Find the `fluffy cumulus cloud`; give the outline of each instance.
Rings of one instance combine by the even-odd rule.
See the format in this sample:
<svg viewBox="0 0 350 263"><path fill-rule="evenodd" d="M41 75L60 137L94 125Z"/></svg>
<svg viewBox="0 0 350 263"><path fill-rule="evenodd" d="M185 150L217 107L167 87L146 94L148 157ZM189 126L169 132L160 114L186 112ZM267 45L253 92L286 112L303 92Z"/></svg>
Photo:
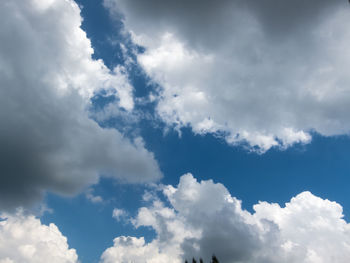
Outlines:
<svg viewBox="0 0 350 263"><path fill-rule="evenodd" d="M350 226L343 218L342 207L335 202L319 198L308 192L304 192L294 197L283 207L274 203L260 202L253 207L255 212L251 213L241 208L241 201L232 196L223 185L210 180L198 182L190 173L182 176L178 187L168 186L163 187L162 194L166 197L168 206L155 195L149 199L150 205L139 209L138 215L131 221L136 227L145 226L153 228L156 233L156 238L147 244L143 238L127 237L117 237L114 241L114 246L107 249L101 257L101 262L105 263L110 262L172 262L176 263L183 262L184 258L202 257L206 263L214 252L220 261L230 263L236 262L245 263L276 263L280 262L293 263L326 263L330 262L347 263L350 257Z"/></svg>
<svg viewBox="0 0 350 263"><path fill-rule="evenodd" d="M308 143L311 139L310 130L326 136L350 133L349 109L350 93L350 79L346 69L350 67L350 54L348 50L350 35L347 26L350 22L350 9L347 1L339 0L329 1L325 0L293 1L263 0L188 1L156 0L145 1L139 0L105 0L105 5L114 13L123 13L126 28L131 34L136 43L145 47L146 51L137 55L138 62L153 80L160 85L157 111L166 123L179 127L190 126L196 134L214 133L224 137L230 145L244 142L249 148L263 152L273 147L285 148L296 143Z"/></svg>
<svg viewBox="0 0 350 263"><path fill-rule="evenodd" d="M122 236L114 239L114 246L106 250L101 257L101 261L105 263L123 262L127 263L131 262L136 263L152 262L157 263L168 262L172 262L170 257L165 254L161 254L158 248L155 243L148 244L146 245L143 237L139 238L133 237L128 237Z"/></svg>
<svg viewBox="0 0 350 263"><path fill-rule="evenodd" d="M32 216L25 215L20 212L15 215L1 215L2 219L0 221L0 263L18 263L22 262L33 263L45 263L49 262L56 263L78 263L78 257L74 249L70 249L67 243L67 238L62 235L56 225L50 224L49 226L41 224L40 220Z"/></svg>
<svg viewBox="0 0 350 263"><path fill-rule="evenodd" d="M124 138L122 134L116 130L102 128L88 117L87 110L90 106L90 98L97 92L104 90L116 96L118 107L125 112L132 112L134 105L132 94L133 90L122 67L117 67L112 71L107 68L102 61L92 59L93 50L91 44L84 31L80 28L82 20L79 6L72 0L5 0L0 3L0 157L0 207L5 209L28 204L41 198L42 193L47 190L65 194L71 194L88 185L97 182L99 174L115 177L119 180L129 182L141 182L158 179L161 175L153 154L145 149L141 137L131 140Z"/></svg>

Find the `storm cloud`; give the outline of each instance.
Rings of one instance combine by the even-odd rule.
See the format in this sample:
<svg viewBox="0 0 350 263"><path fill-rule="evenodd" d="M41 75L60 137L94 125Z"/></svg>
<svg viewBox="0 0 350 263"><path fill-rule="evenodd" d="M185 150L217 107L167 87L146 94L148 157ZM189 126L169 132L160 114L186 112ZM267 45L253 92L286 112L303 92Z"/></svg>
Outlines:
<svg viewBox="0 0 350 263"><path fill-rule="evenodd" d="M11 1L1 1L0 8L0 180L0 208L9 209L19 206L28 206L41 199L47 190L62 194L74 194L91 184L97 183L100 175L113 177L122 182L136 183L155 180L162 176L152 153L145 149L141 138L130 140L114 129L103 129L95 122L87 117L91 96L101 90L113 91L119 102L118 106L126 112L131 112L133 108L133 89L120 66L110 71L101 60L92 60L93 49L84 31L80 28L82 20L79 7L75 2L55 0L47 1Z"/></svg>

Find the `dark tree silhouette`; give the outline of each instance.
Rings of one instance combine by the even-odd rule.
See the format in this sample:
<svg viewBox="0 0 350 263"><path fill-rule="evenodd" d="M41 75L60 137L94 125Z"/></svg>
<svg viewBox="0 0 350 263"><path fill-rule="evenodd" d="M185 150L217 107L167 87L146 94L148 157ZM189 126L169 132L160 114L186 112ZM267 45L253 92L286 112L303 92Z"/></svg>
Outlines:
<svg viewBox="0 0 350 263"><path fill-rule="evenodd" d="M212 259L212 261L210 262L215 263L219 263L219 262L216 256L213 254Z"/></svg>
<svg viewBox="0 0 350 263"><path fill-rule="evenodd" d="M219 263L219 261L215 255L214 253L210 262L211 263ZM196 259L194 257L192 260L192 263L197 263ZM200 258L199 261L199 263L204 263L202 258ZM188 263L187 259L186 261L185 259L185 263Z"/></svg>

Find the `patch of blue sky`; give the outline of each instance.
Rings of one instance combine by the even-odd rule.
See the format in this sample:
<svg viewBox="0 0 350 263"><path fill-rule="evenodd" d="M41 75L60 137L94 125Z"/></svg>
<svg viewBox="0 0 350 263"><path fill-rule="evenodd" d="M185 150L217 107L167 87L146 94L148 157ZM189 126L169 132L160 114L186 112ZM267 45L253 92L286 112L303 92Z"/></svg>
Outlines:
<svg viewBox="0 0 350 263"><path fill-rule="evenodd" d="M232 195L242 200L244 208L252 211L252 206L260 200L278 203L282 205L295 195L303 191L310 191L320 197L334 200L343 205L345 215L350 216L350 201L347 197L347 191L350 180L349 176L350 170L350 141L348 136L331 137L327 138L313 133L313 141L306 145L296 145L285 150L273 149L261 155L247 151L242 147L229 145L223 140L212 135L194 135L190 129L182 129L182 135L179 139L177 132L172 131L164 136L161 130L143 129L142 135L146 142L146 147L154 153L165 176L162 183L176 185L180 175L190 172L200 180L207 180L212 179L223 184L228 188Z"/></svg>
<svg viewBox="0 0 350 263"><path fill-rule="evenodd" d="M139 185L125 185L116 183L113 179L102 178L98 185L93 187L93 193L103 197L102 203L93 203L82 194L74 198L69 197L65 198L50 194L47 195L46 200L47 204L53 210L52 213L46 213L40 218L44 224L55 223L63 234L68 237L69 245L77 250L78 255L81 262L88 263L98 262L101 255L106 248L113 246L113 239L118 236L131 236L144 237L146 241L150 241L154 238L155 234L151 228L141 227L137 229L130 223L129 219L135 216L139 207L143 204L142 196L146 187ZM128 213L126 217L118 221L112 217L113 208L125 209Z"/></svg>

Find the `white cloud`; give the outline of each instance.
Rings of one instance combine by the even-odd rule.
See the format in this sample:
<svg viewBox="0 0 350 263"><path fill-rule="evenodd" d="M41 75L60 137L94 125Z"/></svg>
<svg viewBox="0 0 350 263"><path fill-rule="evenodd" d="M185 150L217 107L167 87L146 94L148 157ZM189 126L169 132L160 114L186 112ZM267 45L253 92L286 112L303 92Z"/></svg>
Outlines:
<svg viewBox="0 0 350 263"><path fill-rule="evenodd" d="M143 237L139 238L133 237L126 237L122 236L114 239L114 246L106 250L103 254L101 260L105 263L123 262L144 263L157 263L172 262L170 258L164 254L160 254L158 248L153 244L145 244L145 241Z"/></svg>
<svg viewBox="0 0 350 263"><path fill-rule="evenodd" d="M155 197L149 206L140 208L138 214L133 222L136 227L143 226L152 227L156 233L156 239L146 244L143 238L119 237L114 240L114 246L107 249L101 257L101 262L183 262L183 258L202 257L207 263L214 252L222 262L259 263L276 263L280 262L293 263L346 263L350 257L350 225L343 219L342 208L339 204L315 196L309 192L304 192L294 197L282 207L274 203L260 202L254 206L254 214L242 209L240 201L231 195L224 186L211 180L198 182L190 173L182 176L178 187L168 186L163 187L163 193L169 202L169 207Z"/></svg>
<svg viewBox="0 0 350 263"><path fill-rule="evenodd" d="M116 219L117 221L121 221L121 219L125 218L127 216L127 212L125 210L117 208L114 208L112 213L112 217Z"/></svg>
<svg viewBox="0 0 350 263"><path fill-rule="evenodd" d="M40 220L30 215L24 215L20 212L15 215L2 215L2 219L0 222L0 263L18 263L22 262L31 263L45 263L49 262L56 263L78 263L78 257L74 249L69 248L66 237L63 236L55 224L43 225Z"/></svg>
<svg viewBox="0 0 350 263"><path fill-rule="evenodd" d="M102 203L104 201L102 197L98 195L96 195L94 194L94 190L92 188L88 188L85 193L85 197L90 201L95 204L100 203Z"/></svg>
<svg viewBox="0 0 350 263"><path fill-rule="evenodd" d="M120 12L125 16L125 26L131 33L133 40L146 48L145 52L138 55L138 62L153 80L161 85L157 111L167 124L182 127L190 125L195 133L220 133L231 144L247 142L250 148L263 152L273 147L287 147L296 143L307 143L311 141L310 131L315 131L326 136L348 134L350 130L349 109L350 94L349 89L350 79L346 69L349 68L350 54L348 50L350 35L347 26L350 21L349 9L347 1L301 0L282 2L277 0L219 1L172 1L111 0L104 0L105 4L113 13Z"/></svg>
<svg viewBox="0 0 350 263"><path fill-rule="evenodd" d="M117 67L111 72L102 61L92 59L93 50L85 32L80 28L82 19L78 5L72 0L5 0L0 3L0 120L0 168L1 172L0 195L0 207L6 209L29 205L41 198L43 192L48 191L64 194L73 194L85 187L97 182L100 174L126 182L141 182L155 180L161 177L161 173L152 153L146 150L140 137L133 141L123 137L122 133L112 129L103 129L88 117L87 109L90 105L90 98L96 92L103 90L115 94L119 108L126 112L131 112L134 106L132 88L122 67Z"/></svg>

